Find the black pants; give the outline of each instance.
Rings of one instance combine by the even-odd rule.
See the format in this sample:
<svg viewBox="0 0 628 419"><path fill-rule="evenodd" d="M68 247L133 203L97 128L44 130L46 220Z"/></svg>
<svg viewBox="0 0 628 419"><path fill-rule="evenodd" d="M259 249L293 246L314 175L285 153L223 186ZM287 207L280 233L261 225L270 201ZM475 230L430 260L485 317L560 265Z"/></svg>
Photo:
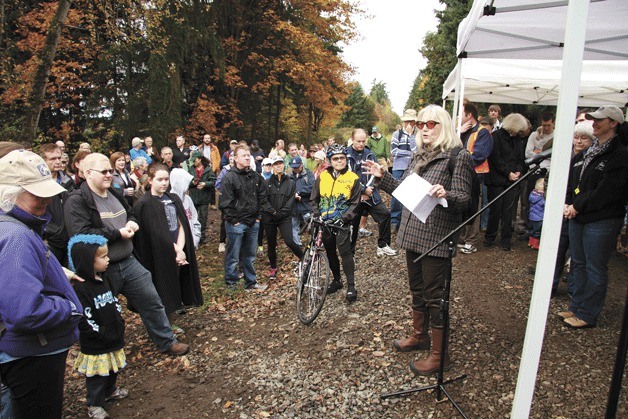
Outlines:
<svg viewBox="0 0 628 419"><path fill-rule="evenodd" d="M201 204L197 205L195 204L196 209L198 214L198 219L201 225L201 236L200 240L205 240L207 235L206 228L207 228L208 212L208 204Z"/></svg>
<svg viewBox="0 0 628 419"><path fill-rule="evenodd" d="M279 222L271 222L265 223L265 227L268 249L268 256L271 269L272 268L276 268L277 260L276 248L277 246L277 232L278 228L285 243L297 257L301 260L303 256L303 252L300 246L297 245L294 241L292 231L292 221L290 216Z"/></svg>
<svg viewBox="0 0 628 419"><path fill-rule="evenodd" d="M222 243L226 243L227 234L226 233L225 222L224 213L221 212L221 218L220 233L219 242Z"/></svg>
<svg viewBox="0 0 628 419"><path fill-rule="evenodd" d="M357 241L361 217L370 214L373 219L378 225L379 234L378 239L378 247L382 248L390 244L391 240L391 215L389 210L383 202L381 202L376 205L371 206L363 202L358 205L354 219L352 220L353 232L351 239L352 246L355 251L355 245Z"/></svg>
<svg viewBox="0 0 628 419"><path fill-rule="evenodd" d="M117 373L110 371L109 376L102 376L98 375L90 377L86 377L87 403L88 406L96 406L105 407L105 398L113 393L116 389Z"/></svg>
<svg viewBox="0 0 628 419"><path fill-rule="evenodd" d="M350 231L340 230L331 232L326 231L323 235L323 242L327 255L330 269L333 275L334 281L340 281L340 263L336 249L337 248L341 258L343 270L347 279L347 285L349 289L355 286L355 267L354 256L351 244L351 236Z"/></svg>
<svg viewBox="0 0 628 419"><path fill-rule="evenodd" d="M440 307L445 280L451 271L451 259L447 258L426 256L420 262L416 263L413 261L422 254L410 251L406 251L406 258L408 273L409 286L412 297L412 309L423 312L428 312L431 326L436 328L440 328L444 327L444 322L440 315Z"/></svg>
<svg viewBox="0 0 628 419"><path fill-rule="evenodd" d="M52 355L26 357L0 365L0 373L3 383L10 388L13 412L15 419L52 418L62 418L64 375L68 350L58 354Z"/></svg>
<svg viewBox="0 0 628 419"><path fill-rule="evenodd" d="M263 244L263 239L265 232L265 223L261 222L259 226L258 237L258 247L262 246Z"/></svg>
<svg viewBox="0 0 628 419"><path fill-rule="evenodd" d="M512 229L511 222L513 215L513 211L516 211L515 205L519 190L517 188L513 188L499 200L492 205L489 209L489 219L485 239L490 242L494 241L500 228L501 228L501 246L511 246ZM506 186L488 185L488 198L490 202L507 188Z"/></svg>

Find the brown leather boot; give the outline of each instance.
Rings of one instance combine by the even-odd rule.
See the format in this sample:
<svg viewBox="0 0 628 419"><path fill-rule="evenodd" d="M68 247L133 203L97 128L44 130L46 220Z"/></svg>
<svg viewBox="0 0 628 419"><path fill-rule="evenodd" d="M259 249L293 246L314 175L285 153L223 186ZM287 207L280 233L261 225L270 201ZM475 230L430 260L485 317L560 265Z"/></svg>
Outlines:
<svg viewBox="0 0 628 419"><path fill-rule="evenodd" d="M442 344L443 328L437 328L431 327L431 333L432 346L428 357L412 363L410 363L410 369L417 375L430 375L438 373L441 356L445 356L444 365L444 371L448 371L450 368L450 361L447 351L443 355Z"/></svg>
<svg viewBox="0 0 628 419"><path fill-rule="evenodd" d="M406 338L394 341L393 345L398 351L405 352L416 350L430 350L430 341L428 333L429 322L427 318L427 313L422 311L412 310L413 326L413 334Z"/></svg>

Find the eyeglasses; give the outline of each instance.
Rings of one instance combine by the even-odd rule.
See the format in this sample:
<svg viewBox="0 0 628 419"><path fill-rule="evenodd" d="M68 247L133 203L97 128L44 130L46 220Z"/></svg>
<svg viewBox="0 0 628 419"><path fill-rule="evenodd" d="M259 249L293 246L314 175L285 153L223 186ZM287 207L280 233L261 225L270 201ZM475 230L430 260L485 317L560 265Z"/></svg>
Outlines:
<svg viewBox="0 0 628 419"><path fill-rule="evenodd" d="M332 161L342 161L346 160L346 157L344 156L336 156L331 158Z"/></svg>
<svg viewBox="0 0 628 419"><path fill-rule="evenodd" d="M99 173L104 176L108 174L111 175L115 172L114 171L113 169L105 169L101 170L89 169L89 171L94 171Z"/></svg>
<svg viewBox="0 0 628 419"><path fill-rule="evenodd" d="M422 130L425 127L423 126L427 126L428 129L432 129L438 124L440 124L440 122L439 122L431 120L429 121L418 121L417 124L418 128Z"/></svg>

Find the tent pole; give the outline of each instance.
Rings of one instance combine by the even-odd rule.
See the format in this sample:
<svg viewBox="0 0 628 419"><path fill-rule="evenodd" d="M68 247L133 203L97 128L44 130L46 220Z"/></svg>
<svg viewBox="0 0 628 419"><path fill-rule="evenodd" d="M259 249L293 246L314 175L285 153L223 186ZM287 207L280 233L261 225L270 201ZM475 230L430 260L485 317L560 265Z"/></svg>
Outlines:
<svg viewBox="0 0 628 419"><path fill-rule="evenodd" d="M571 0L568 5L559 96L558 101L555 133L550 171L551 176L549 181L540 249L537 261L535 278L522 354L511 414L512 418L529 418L542 346L550 299L552 281L546 280L553 277L562 220L562 215L570 162L575 116L579 90L572 87L578 86L581 74L585 40L585 33L589 10L589 0Z"/></svg>
<svg viewBox="0 0 628 419"><path fill-rule="evenodd" d="M462 59L458 58L457 64L455 68L457 72L456 74L455 91L454 96L454 100L452 112L452 119L456 127L457 125L456 120L458 113L458 104L460 96L461 80L462 80L461 73Z"/></svg>

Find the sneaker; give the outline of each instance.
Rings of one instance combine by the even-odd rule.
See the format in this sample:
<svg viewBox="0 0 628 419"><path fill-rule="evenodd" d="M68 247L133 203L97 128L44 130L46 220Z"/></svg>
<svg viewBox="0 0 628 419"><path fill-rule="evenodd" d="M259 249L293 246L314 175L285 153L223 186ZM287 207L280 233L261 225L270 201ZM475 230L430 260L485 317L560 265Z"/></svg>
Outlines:
<svg viewBox="0 0 628 419"><path fill-rule="evenodd" d="M356 301L357 299L357 291L355 290L356 289L352 287L348 289L346 296L347 301L351 303Z"/></svg>
<svg viewBox="0 0 628 419"><path fill-rule="evenodd" d="M460 250L461 252L465 254L469 254L477 252L477 248L474 245L470 244L465 244Z"/></svg>
<svg viewBox="0 0 628 419"><path fill-rule="evenodd" d="M378 247L377 252L377 256L395 256L399 253L398 252L390 247L390 246L387 245L383 247Z"/></svg>
<svg viewBox="0 0 628 419"><path fill-rule="evenodd" d="M258 254L262 254L263 252L263 246L258 246L257 252Z"/></svg>
<svg viewBox="0 0 628 419"><path fill-rule="evenodd" d="M88 406L88 417L91 418L98 419L102 419L111 418L111 417L105 410L105 409L99 406Z"/></svg>
<svg viewBox="0 0 628 419"><path fill-rule="evenodd" d="M218 249L219 253L220 251L221 253L226 251L226 247L225 243L220 243Z"/></svg>
<svg viewBox="0 0 628 419"><path fill-rule="evenodd" d="M268 272L268 278L269 280L273 280L276 279L277 271L277 269L275 268L270 268Z"/></svg>
<svg viewBox="0 0 628 419"><path fill-rule="evenodd" d="M457 243L456 246L458 248L463 248L465 245L465 243Z"/></svg>
<svg viewBox="0 0 628 419"><path fill-rule="evenodd" d="M245 291L249 292L256 291L264 291L268 288L266 285L262 285L257 283L253 283L255 284L249 286L245 288Z"/></svg>
<svg viewBox="0 0 628 419"><path fill-rule="evenodd" d="M343 285L341 281L339 280L333 280L328 287L327 292L327 294L332 294L339 290L343 288Z"/></svg>
<svg viewBox="0 0 628 419"><path fill-rule="evenodd" d="M165 354L177 356L180 356L186 354L189 350L189 345L180 342L176 342L171 345L169 349L165 351Z"/></svg>
<svg viewBox="0 0 628 419"><path fill-rule="evenodd" d="M127 389L123 388L117 387L114 392L105 398L105 402L121 400L129 396L129 392Z"/></svg>
<svg viewBox="0 0 628 419"><path fill-rule="evenodd" d="M373 233L370 231L364 228L360 228L358 234L358 238L362 238L371 236Z"/></svg>

